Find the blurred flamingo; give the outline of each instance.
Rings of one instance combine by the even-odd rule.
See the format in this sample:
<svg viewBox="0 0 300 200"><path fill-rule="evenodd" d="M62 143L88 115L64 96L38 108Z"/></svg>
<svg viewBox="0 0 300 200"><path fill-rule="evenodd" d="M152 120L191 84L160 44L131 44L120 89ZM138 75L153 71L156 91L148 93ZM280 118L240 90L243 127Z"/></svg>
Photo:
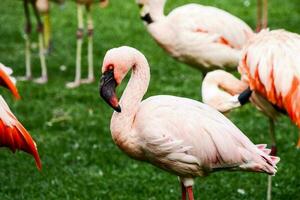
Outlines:
<svg viewBox="0 0 300 200"><path fill-rule="evenodd" d="M0 94L0 147L8 147L14 152L17 150L21 150L30 154L34 156L38 169L41 169L41 163L37 149L34 141L30 135L27 131L12 113L2 96ZM20 98L17 88L15 86L15 79L11 76L12 70L0 63L0 85L1 85L7 88L12 92L16 99Z"/></svg>
<svg viewBox="0 0 300 200"><path fill-rule="evenodd" d="M68 88L73 88L77 87L82 83L89 84L87 83L92 83L94 80L93 56L93 35L94 29L93 20L91 12L92 5L94 1L95 0L77 0L77 16L78 20L77 39L76 61L76 65L75 80L66 84L67 89ZM83 39L84 33L84 31L83 12L85 6L87 13L87 19L88 51L88 75L87 79L85 79L81 80L81 56ZM109 1L110 0L99 0L100 4L100 7L106 7Z"/></svg>
<svg viewBox="0 0 300 200"><path fill-rule="evenodd" d="M229 171L236 170L258 172L263 172L272 175L276 174L276 164L280 161L278 157L269 156L270 150L266 149L266 145L254 145L235 125L219 112L212 108L199 102L190 99L165 95L153 96L143 101L141 101L148 88L150 77L150 72L148 63L143 54L135 49L128 47L121 47L110 50L106 54L103 62L102 71L103 75L101 79L100 88L100 93L102 97L115 111L112 116L110 128L113 140L126 154L135 159L148 162L160 168L179 176L182 187L182 199L186 199L186 191L190 200L194 200L192 188L195 177L208 175L212 172L223 170ZM131 77L119 103L115 93L115 89L121 82L130 69L132 69Z"/></svg>
<svg viewBox="0 0 300 200"><path fill-rule="evenodd" d="M189 4L176 8L166 16L164 14L164 6L167 0L136 0L141 10L140 14L142 19L145 23L149 32L157 43L173 57L176 59L199 69L205 74L209 71L219 68L223 69L232 70L236 69L240 57L241 49L249 38L254 34L250 27L243 21L227 12L217 8L209 6L205 6L197 4Z"/></svg>

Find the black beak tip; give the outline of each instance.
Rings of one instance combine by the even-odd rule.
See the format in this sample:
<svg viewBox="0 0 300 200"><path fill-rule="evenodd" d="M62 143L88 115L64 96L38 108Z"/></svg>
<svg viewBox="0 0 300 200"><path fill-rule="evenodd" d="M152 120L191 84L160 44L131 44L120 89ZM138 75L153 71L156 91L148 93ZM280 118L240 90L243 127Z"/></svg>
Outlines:
<svg viewBox="0 0 300 200"><path fill-rule="evenodd" d="M119 104L118 106L114 108L115 111L119 113L121 113L121 108Z"/></svg>

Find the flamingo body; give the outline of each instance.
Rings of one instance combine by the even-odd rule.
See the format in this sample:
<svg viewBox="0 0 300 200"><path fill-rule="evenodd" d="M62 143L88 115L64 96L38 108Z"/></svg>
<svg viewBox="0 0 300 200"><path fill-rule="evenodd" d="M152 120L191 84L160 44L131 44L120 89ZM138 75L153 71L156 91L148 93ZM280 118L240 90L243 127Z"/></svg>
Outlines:
<svg viewBox="0 0 300 200"><path fill-rule="evenodd" d="M148 13L153 22L147 24L148 30L158 44L174 57L179 60L200 69L204 71L209 71L218 68L235 68L238 64L241 49L246 42L254 33L248 25L238 18L218 8L196 4L188 4L175 9L165 17L163 13L164 0L150 0L145 2L141 1L139 4L144 5L143 14Z"/></svg>
<svg viewBox="0 0 300 200"><path fill-rule="evenodd" d="M270 157L256 147L242 132L220 113L206 105L190 99L165 95L167 96L154 96L142 101L136 114L136 120L133 125L132 133L137 133L138 145L141 149L143 153L142 157L145 158L153 164L159 167L169 171L181 177L191 177L208 175L211 172L217 171L221 169L233 170L263 171L271 174L275 174L275 168L264 160ZM269 160L270 164L273 161Z"/></svg>

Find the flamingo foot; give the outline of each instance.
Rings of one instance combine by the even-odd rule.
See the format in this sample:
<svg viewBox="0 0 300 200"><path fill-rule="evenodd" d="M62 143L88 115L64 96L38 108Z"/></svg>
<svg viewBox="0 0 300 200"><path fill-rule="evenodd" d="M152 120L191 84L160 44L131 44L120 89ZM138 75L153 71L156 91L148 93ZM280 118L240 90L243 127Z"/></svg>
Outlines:
<svg viewBox="0 0 300 200"><path fill-rule="evenodd" d="M66 86L69 90L70 89L76 88L80 86L80 81L73 81L75 82L70 82L66 84Z"/></svg>
<svg viewBox="0 0 300 200"><path fill-rule="evenodd" d="M23 77L18 77L17 80L20 81L28 81L32 80L32 76L21 76Z"/></svg>
<svg viewBox="0 0 300 200"><path fill-rule="evenodd" d="M272 156L276 156L277 154L277 149L276 145L272 145L271 148L270 156L271 155Z"/></svg>
<svg viewBox="0 0 300 200"><path fill-rule="evenodd" d="M92 77L93 78L82 79L80 82L80 83L85 84L89 84L95 81L96 80Z"/></svg>
<svg viewBox="0 0 300 200"><path fill-rule="evenodd" d="M44 84L48 82L48 78L46 76L42 76L42 77L35 79L34 82L38 84Z"/></svg>

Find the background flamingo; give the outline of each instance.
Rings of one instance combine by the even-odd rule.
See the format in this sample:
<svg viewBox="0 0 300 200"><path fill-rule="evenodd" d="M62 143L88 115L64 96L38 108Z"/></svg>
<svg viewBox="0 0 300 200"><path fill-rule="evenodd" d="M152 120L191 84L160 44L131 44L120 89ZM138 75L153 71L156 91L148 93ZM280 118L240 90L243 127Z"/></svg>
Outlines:
<svg viewBox="0 0 300 200"><path fill-rule="evenodd" d="M67 88L73 88L77 87L82 83L90 83L94 81L93 57L93 39L94 29L93 20L91 12L92 6L94 0L77 0L77 16L78 20L77 39L76 61L76 65L75 80L72 82L66 84ZM87 79L85 79L81 80L81 61L82 47L84 32L84 24L83 15L84 7L86 8L87 16L87 24L88 46L88 75ZM107 6L108 2L108 0L99 0L101 8Z"/></svg>
<svg viewBox="0 0 300 200"><path fill-rule="evenodd" d="M100 94L109 105L115 109L111 121L111 132L113 140L126 154L135 159L149 162L154 165L170 172L180 177L182 185L182 199L186 199L186 189L190 200L194 200L192 189L195 177L207 175L212 172L223 170L238 170L258 172L262 172L273 175L276 173L276 164L280 158L269 156L270 150L265 149L266 145L260 145L256 146L236 127L225 117L214 109L206 105L190 99L166 95L154 96L142 101L142 99L148 88L150 77L150 72L148 63L143 54L135 49L128 47L121 47L110 50L106 54L103 62L102 71L103 75L101 79L100 88ZM133 69L131 77L119 103L115 93L115 89L122 81L125 76L131 68Z"/></svg>
<svg viewBox="0 0 300 200"><path fill-rule="evenodd" d="M30 154L34 156L38 169L41 169L41 163L37 149L34 141L26 130L13 114L6 103L0 94L0 147L8 147L14 152L17 150L21 150ZM9 76L12 72L12 70L6 67L0 63L0 84L5 87L9 89L18 100L20 97L14 82L15 80L14 78Z"/></svg>
<svg viewBox="0 0 300 200"><path fill-rule="evenodd" d="M218 68L225 69L236 69L240 56L241 50L245 43L254 34L249 26L241 20L225 11L213 7L196 4L189 4L176 8L166 16L164 14L164 6L167 0L136 0L141 9L141 17L144 21L150 34L160 46L176 59L199 69L204 73Z"/></svg>

